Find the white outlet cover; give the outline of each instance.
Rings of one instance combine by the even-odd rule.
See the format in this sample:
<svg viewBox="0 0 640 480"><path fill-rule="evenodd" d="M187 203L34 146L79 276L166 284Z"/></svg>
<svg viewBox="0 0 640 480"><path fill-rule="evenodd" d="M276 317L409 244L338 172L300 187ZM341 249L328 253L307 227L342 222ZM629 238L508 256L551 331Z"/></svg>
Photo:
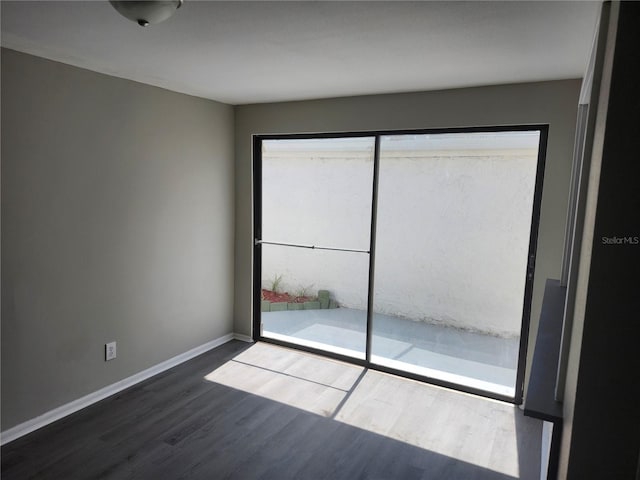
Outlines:
<svg viewBox="0 0 640 480"><path fill-rule="evenodd" d="M105 345L105 361L107 361L112 360L116 358L116 342L111 342L106 344Z"/></svg>

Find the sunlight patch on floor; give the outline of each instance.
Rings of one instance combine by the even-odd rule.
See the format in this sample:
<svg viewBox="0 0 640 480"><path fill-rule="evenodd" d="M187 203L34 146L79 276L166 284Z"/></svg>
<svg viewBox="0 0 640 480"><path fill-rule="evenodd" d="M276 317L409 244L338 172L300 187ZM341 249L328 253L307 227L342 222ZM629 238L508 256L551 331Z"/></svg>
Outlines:
<svg viewBox="0 0 640 480"><path fill-rule="evenodd" d="M257 343L206 376L207 380L256 395L341 422L421 448L519 478L518 446L515 415L522 415L514 405L457 392L333 360L264 343Z"/></svg>
<svg viewBox="0 0 640 480"><path fill-rule="evenodd" d="M345 397L362 371L362 367L353 366L259 343L254 345L221 367L208 374L205 378L210 381L218 383L323 416L331 417Z"/></svg>

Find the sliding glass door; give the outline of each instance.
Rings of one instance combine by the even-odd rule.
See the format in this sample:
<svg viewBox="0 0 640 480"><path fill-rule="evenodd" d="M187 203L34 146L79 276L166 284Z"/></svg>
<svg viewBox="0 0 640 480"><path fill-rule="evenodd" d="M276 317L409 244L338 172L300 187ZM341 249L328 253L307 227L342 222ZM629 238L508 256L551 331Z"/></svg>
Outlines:
<svg viewBox="0 0 640 480"><path fill-rule="evenodd" d="M519 403L521 399L532 286L546 134L546 126L521 127L458 129L400 132L371 132L357 134L256 137L254 142L255 224L256 235L254 325L256 338L344 358L375 368Z"/></svg>
<svg viewBox="0 0 640 480"><path fill-rule="evenodd" d="M374 138L370 137L325 138L265 140L260 144L261 162L261 212L260 329L264 338L315 348L359 359L365 358L373 172Z"/></svg>
<svg viewBox="0 0 640 480"><path fill-rule="evenodd" d="M375 281L372 362L451 383L513 397L515 392L531 227L538 160L539 131L469 132L442 134L385 135L381 138Z"/></svg>

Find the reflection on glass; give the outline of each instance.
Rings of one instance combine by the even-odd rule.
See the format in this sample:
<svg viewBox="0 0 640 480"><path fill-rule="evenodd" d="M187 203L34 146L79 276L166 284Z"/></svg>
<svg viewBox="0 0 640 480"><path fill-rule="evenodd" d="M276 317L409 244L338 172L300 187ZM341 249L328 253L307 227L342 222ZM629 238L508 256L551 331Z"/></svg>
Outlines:
<svg viewBox="0 0 640 480"><path fill-rule="evenodd" d="M394 368L508 396L514 396L539 139L539 132L487 132L431 135L382 136L381 140L372 352L372 362Z"/></svg>

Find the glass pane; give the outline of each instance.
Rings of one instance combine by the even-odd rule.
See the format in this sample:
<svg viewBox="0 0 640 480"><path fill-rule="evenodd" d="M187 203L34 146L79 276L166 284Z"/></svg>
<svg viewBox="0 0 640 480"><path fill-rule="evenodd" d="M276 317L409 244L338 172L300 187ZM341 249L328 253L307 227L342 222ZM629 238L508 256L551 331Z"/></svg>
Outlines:
<svg viewBox="0 0 640 480"><path fill-rule="evenodd" d="M364 358L368 280L369 255L361 253L315 250L275 245L262 245L262 336L326 350L358 358Z"/></svg>
<svg viewBox="0 0 640 480"><path fill-rule="evenodd" d="M470 133L384 136L381 140L372 355L372 362L450 382L509 396L514 396L539 140L539 132L521 132Z"/></svg>
<svg viewBox="0 0 640 480"><path fill-rule="evenodd" d="M374 137L358 138L266 140L262 142L262 239L266 241L355 249L369 250L372 194Z"/></svg>

